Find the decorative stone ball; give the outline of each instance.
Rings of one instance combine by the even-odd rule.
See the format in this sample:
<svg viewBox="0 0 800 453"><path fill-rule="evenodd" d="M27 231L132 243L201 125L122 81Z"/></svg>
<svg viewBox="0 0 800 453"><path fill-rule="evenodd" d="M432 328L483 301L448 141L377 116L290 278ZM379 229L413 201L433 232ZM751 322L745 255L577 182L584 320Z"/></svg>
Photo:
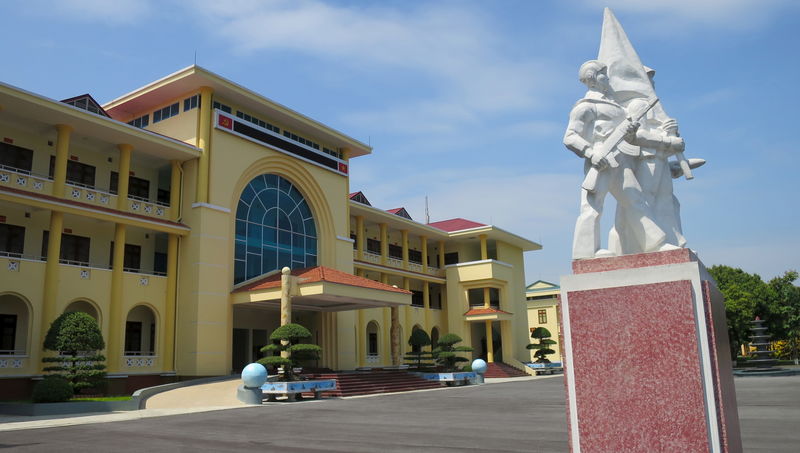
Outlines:
<svg viewBox="0 0 800 453"><path fill-rule="evenodd" d="M472 366L472 371L473 371L481 375L485 374L487 370L488 366L486 362L482 359L475 359L472 363L471 368Z"/></svg>
<svg viewBox="0 0 800 453"><path fill-rule="evenodd" d="M250 363L242 370L241 377L245 387L255 388L260 387L266 382L267 376L267 371L265 367L258 363Z"/></svg>

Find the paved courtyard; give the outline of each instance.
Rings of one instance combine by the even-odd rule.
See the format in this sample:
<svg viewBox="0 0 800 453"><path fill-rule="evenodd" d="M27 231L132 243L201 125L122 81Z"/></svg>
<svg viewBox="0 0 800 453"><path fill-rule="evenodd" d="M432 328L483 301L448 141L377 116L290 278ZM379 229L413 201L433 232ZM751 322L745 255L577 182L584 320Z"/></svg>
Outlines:
<svg viewBox="0 0 800 453"><path fill-rule="evenodd" d="M150 451L192 451L209 452L230 451L337 452L416 451L566 452L567 448L563 378L556 376L458 388L369 397L271 404L253 407L52 428L0 431L0 447L9 451ZM800 376L767 378L736 378L736 383L745 452L800 452Z"/></svg>

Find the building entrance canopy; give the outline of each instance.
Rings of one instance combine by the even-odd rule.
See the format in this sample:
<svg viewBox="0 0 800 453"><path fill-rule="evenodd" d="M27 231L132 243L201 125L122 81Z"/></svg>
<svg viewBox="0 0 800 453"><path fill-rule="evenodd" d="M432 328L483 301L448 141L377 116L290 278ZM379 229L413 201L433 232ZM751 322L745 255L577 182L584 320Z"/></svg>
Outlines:
<svg viewBox="0 0 800 453"><path fill-rule="evenodd" d="M411 292L406 290L326 267L319 266L308 268L291 270L293 281L290 292L292 304L295 309L327 312L342 311L381 307L403 306L411 304ZM232 303L243 304L279 310L281 297L281 271L275 271L261 278L232 290Z"/></svg>

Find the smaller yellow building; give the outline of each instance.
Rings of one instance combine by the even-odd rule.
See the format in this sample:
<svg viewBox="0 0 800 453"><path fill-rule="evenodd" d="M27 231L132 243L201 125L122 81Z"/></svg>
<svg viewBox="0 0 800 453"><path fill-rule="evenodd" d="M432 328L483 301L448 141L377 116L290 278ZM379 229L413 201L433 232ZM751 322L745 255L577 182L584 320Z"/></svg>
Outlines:
<svg viewBox="0 0 800 453"><path fill-rule="evenodd" d="M526 295L529 331L531 332L538 327L543 327L549 330L552 335L551 339L558 343L550 347L556 352L547 358L552 361L562 361L561 333L559 319L560 301L559 296L560 290L560 286L543 280L539 280L526 287ZM530 360L534 361L533 356L536 350L530 350ZM531 338L529 343L536 343L536 340Z"/></svg>

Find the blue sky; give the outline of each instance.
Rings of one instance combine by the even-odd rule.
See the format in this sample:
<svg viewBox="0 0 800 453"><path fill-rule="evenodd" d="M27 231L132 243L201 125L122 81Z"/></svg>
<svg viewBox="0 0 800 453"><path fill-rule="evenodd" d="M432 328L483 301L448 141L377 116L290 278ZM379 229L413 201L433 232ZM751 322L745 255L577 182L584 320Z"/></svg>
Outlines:
<svg viewBox="0 0 800 453"><path fill-rule="evenodd" d="M571 238L578 206L582 164L561 142L569 110L585 91L577 79L577 68L597 55L603 6L611 6L645 64L656 69L657 92L668 112L679 121L688 156L708 159L693 181L675 180L675 191L681 202L684 235L706 265L727 264L770 278L800 266L797 189L800 158L796 143L800 37L800 5L789 0L720 0L430 1L325 1L32 0L0 3L3 61L0 80L59 100L89 91L101 103L195 62L206 68L374 146L374 154L352 161L351 190L363 190L373 205L387 209L404 206L416 220L424 220L424 198L428 196L432 221L461 217L495 225L543 244L543 250L526 254L526 279L554 281L570 272Z"/></svg>

